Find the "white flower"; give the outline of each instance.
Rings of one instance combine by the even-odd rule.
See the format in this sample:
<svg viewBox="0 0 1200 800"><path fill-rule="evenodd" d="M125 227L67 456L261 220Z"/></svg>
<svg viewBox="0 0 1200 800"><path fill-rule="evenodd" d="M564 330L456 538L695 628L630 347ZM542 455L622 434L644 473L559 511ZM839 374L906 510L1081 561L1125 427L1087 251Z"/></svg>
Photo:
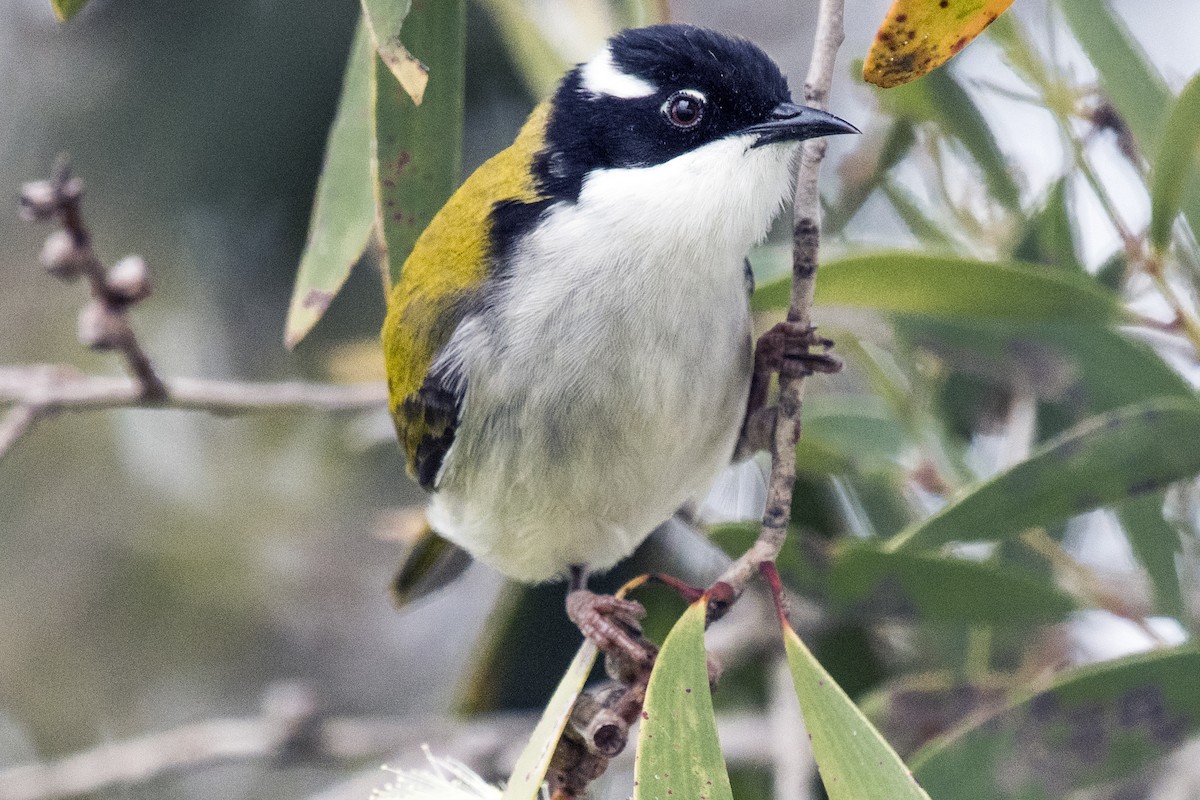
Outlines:
<svg viewBox="0 0 1200 800"><path fill-rule="evenodd" d="M500 788L489 784L462 763L452 759L434 757L428 747L423 745L423 750L430 765L430 769L412 770L395 770L383 767L396 774L395 779L383 788L375 790L371 796L371 800L500 800L502 793Z"/></svg>

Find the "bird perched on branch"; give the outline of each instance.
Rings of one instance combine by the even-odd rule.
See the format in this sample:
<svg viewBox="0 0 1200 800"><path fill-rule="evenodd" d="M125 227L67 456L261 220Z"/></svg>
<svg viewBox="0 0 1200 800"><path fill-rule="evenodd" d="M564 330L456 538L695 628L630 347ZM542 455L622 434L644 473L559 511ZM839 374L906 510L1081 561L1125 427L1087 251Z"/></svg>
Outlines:
<svg viewBox="0 0 1200 800"><path fill-rule="evenodd" d="M763 238L792 187L793 159L802 139L858 131L838 117L793 103L784 75L770 58L750 42L687 25L662 25L620 32L591 60L566 73L553 97L535 109L512 145L475 170L420 236L391 294L383 335L394 420L413 475L432 495L427 516L435 531L511 578L532 583L570 577L567 613L602 648L631 646L626 627L641 611L637 604L586 591L586 571L610 568L691 497L704 490L735 455L748 413L760 412L772 370L833 370L834 358L811 352L812 331L784 323L769 332L752 358L748 249Z"/></svg>

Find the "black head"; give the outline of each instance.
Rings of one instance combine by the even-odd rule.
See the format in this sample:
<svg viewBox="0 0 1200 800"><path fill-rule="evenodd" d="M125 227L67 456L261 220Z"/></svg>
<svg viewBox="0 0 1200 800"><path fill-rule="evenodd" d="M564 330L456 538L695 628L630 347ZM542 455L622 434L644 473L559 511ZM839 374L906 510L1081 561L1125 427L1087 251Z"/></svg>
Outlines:
<svg viewBox="0 0 1200 800"><path fill-rule="evenodd" d="M543 192L550 197L576 199L585 174L596 168L652 166L724 137L754 134L751 146L857 131L853 126L823 112L794 105L785 77L772 59L751 42L692 26L675 24L628 30L613 36L602 54L568 73L556 92L546 134L546 148L534 164Z"/></svg>

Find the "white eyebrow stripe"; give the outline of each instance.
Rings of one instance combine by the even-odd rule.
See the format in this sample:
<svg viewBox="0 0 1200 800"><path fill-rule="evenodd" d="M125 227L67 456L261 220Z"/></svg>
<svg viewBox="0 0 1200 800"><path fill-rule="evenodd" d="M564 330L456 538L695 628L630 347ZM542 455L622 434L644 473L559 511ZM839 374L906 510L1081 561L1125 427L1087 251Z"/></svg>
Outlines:
<svg viewBox="0 0 1200 800"><path fill-rule="evenodd" d="M583 66L581 72L581 84L583 89L592 94L628 99L646 97L654 94L658 88L640 78L623 72L613 63L611 51L607 47Z"/></svg>

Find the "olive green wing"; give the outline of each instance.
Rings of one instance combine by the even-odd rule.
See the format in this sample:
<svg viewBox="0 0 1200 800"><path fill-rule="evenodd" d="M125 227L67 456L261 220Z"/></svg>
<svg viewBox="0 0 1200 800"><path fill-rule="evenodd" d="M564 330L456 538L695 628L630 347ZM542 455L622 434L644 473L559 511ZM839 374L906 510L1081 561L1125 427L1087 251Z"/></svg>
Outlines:
<svg viewBox="0 0 1200 800"><path fill-rule="evenodd" d="M548 107L544 104L535 109L512 145L476 170L443 207L417 241L389 295L388 310L382 334L388 376L391 412L413 476L428 490L434 489L438 472L453 440L462 406L463 381L448 370L432 370L438 356L464 318L477 305L489 273L494 209L500 205L540 202L532 169L533 158L542 148Z"/></svg>

